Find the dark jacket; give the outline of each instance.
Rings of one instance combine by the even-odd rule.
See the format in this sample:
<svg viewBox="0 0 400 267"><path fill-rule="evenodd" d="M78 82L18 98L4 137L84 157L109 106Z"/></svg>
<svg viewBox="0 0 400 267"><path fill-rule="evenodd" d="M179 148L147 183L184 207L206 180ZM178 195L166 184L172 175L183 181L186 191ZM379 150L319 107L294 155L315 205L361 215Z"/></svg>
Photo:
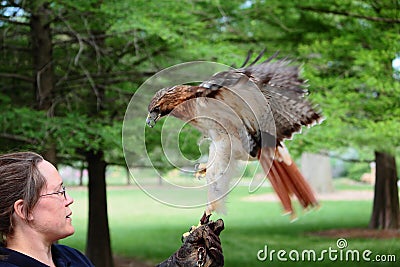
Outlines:
<svg viewBox="0 0 400 267"><path fill-rule="evenodd" d="M87 257L77 250L66 246L57 244L52 246L52 254L54 263L58 267L94 267L94 266ZM44 264L33 258L24 254L4 247L0 247L0 267L47 267L48 265Z"/></svg>

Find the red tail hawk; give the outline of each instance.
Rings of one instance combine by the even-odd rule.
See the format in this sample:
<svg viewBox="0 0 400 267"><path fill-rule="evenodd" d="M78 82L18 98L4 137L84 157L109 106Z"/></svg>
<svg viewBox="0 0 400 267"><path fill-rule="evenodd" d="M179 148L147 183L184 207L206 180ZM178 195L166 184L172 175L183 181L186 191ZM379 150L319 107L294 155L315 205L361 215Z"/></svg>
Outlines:
<svg viewBox="0 0 400 267"><path fill-rule="evenodd" d="M146 122L151 128L162 116L171 115L188 122L198 129L212 140L209 150L209 157L205 176L209 185L208 194L209 203L206 210L206 214L210 214L214 211L220 211L224 209L224 198L229 189L228 185L237 160L259 160L272 185L283 205L285 211L293 215L291 200L292 195L296 196L304 208L318 204L309 186L290 157L283 144L284 139L291 138L294 133L300 131L302 126L312 125L320 120L321 116L305 98L307 91L305 90L306 82L299 77L299 67L290 65L290 61L285 59L275 60L276 55L258 64L262 53L251 63L246 67L249 55L242 67L217 73L208 80L197 86L185 85L179 85L159 90L152 99L148 107L149 114Z"/></svg>

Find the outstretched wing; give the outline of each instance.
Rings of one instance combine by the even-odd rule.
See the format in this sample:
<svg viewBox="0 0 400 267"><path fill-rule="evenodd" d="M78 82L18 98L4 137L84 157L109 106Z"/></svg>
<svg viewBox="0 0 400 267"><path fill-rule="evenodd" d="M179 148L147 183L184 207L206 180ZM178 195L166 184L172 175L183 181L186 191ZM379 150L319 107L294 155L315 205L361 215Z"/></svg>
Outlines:
<svg viewBox="0 0 400 267"><path fill-rule="evenodd" d="M306 89L307 85L305 81L299 77L299 67L290 64L290 60L284 59L272 61L276 56L276 54L261 63L256 64L263 54L261 54L249 66L222 72L216 74L209 79L200 84L199 88L206 88L205 94L227 101L236 102L240 99L248 101L248 105L252 107L253 116L257 117L259 121L258 125L253 124L249 129L249 140L243 140L249 142L252 146L247 150L252 156L263 146L268 146L272 143L278 144L283 140L287 138L291 138L293 134L300 131L302 126L311 125L321 120L321 115L305 98L308 92ZM250 116L248 114L238 111L244 121ZM231 90L236 92L240 97L232 98ZM264 96L264 100L260 100L260 93ZM273 119L274 127L271 126L271 119ZM277 142L273 142L271 137L275 138ZM258 88L257 92L252 89ZM261 144L263 139L265 145Z"/></svg>

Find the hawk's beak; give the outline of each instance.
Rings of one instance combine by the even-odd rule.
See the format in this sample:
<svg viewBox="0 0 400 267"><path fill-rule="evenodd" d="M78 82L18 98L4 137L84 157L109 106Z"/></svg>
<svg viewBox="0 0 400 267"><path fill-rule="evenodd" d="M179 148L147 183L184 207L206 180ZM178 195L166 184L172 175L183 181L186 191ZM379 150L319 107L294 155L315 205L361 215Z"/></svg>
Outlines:
<svg viewBox="0 0 400 267"><path fill-rule="evenodd" d="M155 112L150 112L147 117L146 122L147 125L152 128L154 127L157 121L160 117L160 114Z"/></svg>

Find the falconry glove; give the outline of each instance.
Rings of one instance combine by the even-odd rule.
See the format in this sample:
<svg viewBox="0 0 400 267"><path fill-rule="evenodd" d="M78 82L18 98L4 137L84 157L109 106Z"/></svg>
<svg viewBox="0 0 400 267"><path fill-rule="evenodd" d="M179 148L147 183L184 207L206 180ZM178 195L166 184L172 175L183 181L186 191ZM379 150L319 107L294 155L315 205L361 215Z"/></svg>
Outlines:
<svg viewBox="0 0 400 267"><path fill-rule="evenodd" d="M224 266L224 258L222 250L221 243L219 236L224 227L224 223L222 219L218 219L217 221L210 221L206 224L202 225L191 231L189 236L185 240L182 246L172 255L168 259L156 266L157 267L220 267Z"/></svg>

